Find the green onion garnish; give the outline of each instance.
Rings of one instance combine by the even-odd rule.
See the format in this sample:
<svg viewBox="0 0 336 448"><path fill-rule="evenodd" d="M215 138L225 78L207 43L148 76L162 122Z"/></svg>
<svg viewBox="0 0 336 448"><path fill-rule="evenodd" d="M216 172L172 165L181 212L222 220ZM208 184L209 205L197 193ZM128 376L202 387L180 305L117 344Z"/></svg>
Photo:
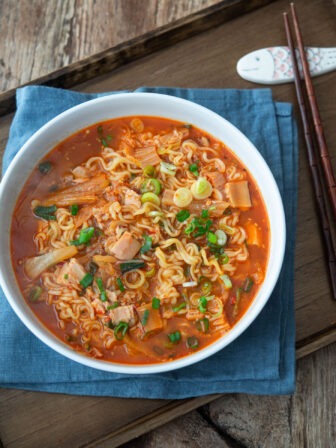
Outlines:
<svg viewBox="0 0 336 448"><path fill-rule="evenodd" d="M32 287L29 292L28 297L29 301L32 302L37 302L39 299L42 293L42 289L40 286L36 285L37 286Z"/></svg>
<svg viewBox="0 0 336 448"><path fill-rule="evenodd" d="M52 167L52 163L49 161L43 161L45 162L41 162L38 166L38 168L41 174L45 175L46 174L50 171Z"/></svg>
<svg viewBox="0 0 336 448"><path fill-rule="evenodd" d="M205 218L204 219L209 217L209 211L207 210L202 210L201 214L201 218Z"/></svg>
<svg viewBox="0 0 336 448"><path fill-rule="evenodd" d="M203 313L203 314L206 313L207 309L207 301L206 297L202 296L201 298L200 296L199 303L199 311Z"/></svg>
<svg viewBox="0 0 336 448"><path fill-rule="evenodd" d="M79 206L77 204L73 204L72 206L71 204L70 211L71 211L71 215L76 216L78 214Z"/></svg>
<svg viewBox="0 0 336 448"><path fill-rule="evenodd" d="M145 242L141 248L140 249L140 253L143 254L149 251L152 247L152 238L150 236L146 235L143 236Z"/></svg>
<svg viewBox="0 0 336 448"><path fill-rule="evenodd" d="M243 289L239 287L236 291L236 300L234 304L233 315L235 317L237 316L239 309L239 307L243 291Z"/></svg>
<svg viewBox="0 0 336 448"><path fill-rule="evenodd" d="M229 258L227 254L225 253L224 253L220 255L219 258L219 262L222 264L227 264L229 262Z"/></svg>
<svg viewBox="0 0 336 448"><path fill-rule="evenodd" d="M196 163L192 163L194 164L189 165L189 171L196 177L200 176L199 175L198 166Z"/></svg>
<svg viewBox="0 0 336 448"><path fill-rule="evenodd" d="M56 216L53 214L55 213L57 209L56 205L51 205L53 206L38 206L33 209L34 214L37 216L46 220L56 220Z"/></svg>
<svg viewBox="0 0 336 448"><path fill-rule="evenodd" d="M124 292L125 290L125 288L121 279L119 277L116 279L117 285L118 287L121 292Z"/></svg>
<svg viewBox="0 0 336 448"><path fill-rule="evenodd" d="M88 227L86 228L81 230L80 233L79 237L77 240L73 240L68 243L71 245L78 246L82 244L89 244L92 237L94 236L95 232L95 231L94 227Z"/></svg>
<svg viewBox="0 0 336 448"><path fill-rule="evenodd" d="M144 312L141 323L142 323L142 324L144 327L147 323L149 316L149 311L147 308Z"/></svg>
<svg viewBox="0 0 336 448"><path fill-rule="evenodd" d="M149 178L151 179L147 179L141 186L141 192L144 193L151 192L157 195L159 195L161 191L162 187L160 181L154 178Z"/></svg>
<svg viewBox="0 0 336 448"><path fill-rule="evenodd" d="M108 142L112 139L112 136L110 135L104 136L103 128L100 124L100 126L98 126L97 130L99 138L103 146L106 147L108 146Z"/></svg>
<svg viewBox="0 0 336 448"><path fill-rule="evenodd" d="M90 273L86 273L80 282L81 285L83 289L85 289L93 283L94 278L92 274Z"/></svg>
<svg viewBox="0 0 336 448"><path fill-rule="evenodd" d="M179 305L175 307L173 307L173 311L176 312L180 311L182 309L186 308L186 305L188 305L184 302Z"/></svg>
<svg viewBox="0 0 336 448"><path fill-rule="evenodd" d="M251 289L254 283L253 279L251 277L247 277L244 283L242 288L244 292L250 292Z"/></svg>
<svg viewBox="0 0 336 448"><path fill-rule="evenodd" d="M151 178L155 177L156 173L155 167L151 165L148 165L144 167L143 171L144 175L148 177L153 177Z"/></svg>
<svg viewBox="0 0 336 448"><path fill-rule="evenodd" d="M201 277L200 282L200 286L202 291L204 295L209 295L212 289L212 282L208 279L205 277Z"/></svg>
<svg viewBox="0 0 336 448"><path fill-rule="evenodd" d="M122 273L124 273L132 270L141 268L145 267L145 263L143 260L139 259L133 259L135 260L130 260L126 262L120 263L120 269Z"/></svg>
<svg viewBox="0 0 336 448"><path fill-rule="evenodd" d="M123 338L126 334L129 326L128 325L126 322L121 321L115 328L114 330L114 334L117 340L122 340Z"/></svg>
<svg viewBox="0 0 336 448"><path fill-rule="evenodd" d="M179 222L183 222L190 217L190 212L187 210L182 210L180 211L176 214L176 218Z"/></svg>
<svg viewBox="0 0 336 448"><path fill-rule="evenodd" d="M187 342L186 343L188 348L190 348L194 349L198 348L199 344L199 340L194 336L191 336L187 338Z"/></svg>
<svg viewBox="0 0 336 448"><path fill-rule="evenodd" d="M112 310L118 307L119 305L119 303L117 302L115 302L111 305L107 306L107 310Z"/></svg>
<svg viewBox="0 0 336 448"><path fill-rule="evenodd" d="M152 302L152 308L155 309L159 309L160 307L160 299L156 297L153 297Z"/></svg>
<svg viewBox="0 0 336 448"><path fill-rule="evenodd" d="M100 293L100 298L103 302L107 301L107 297L105 289L103 283L102 278L96 278L96 283L101 294Z"/></svg>
<svg viewBox="0 0 336 448"><path fill-rule="evenodd" d="M217 244L217 238L216 234L212 232L208 232L207 235L207 239L209 243L213 244Z"/></svg>
<svg viewBox="0 0 336 448"><path fill-rule="evenodd" d="M206 333L209 329L209 319L205 318L200 319L197 321L196 322L196 326L197 330L203 333Z"/></svg>
<svg viewBox="0 0 336 448"><path fill-rule="evenodd" d="M176 343L178 343L181 339L181 334L179 330L176 331L176 332L168 334L168 337L171 342L175 344Z"/></svg>

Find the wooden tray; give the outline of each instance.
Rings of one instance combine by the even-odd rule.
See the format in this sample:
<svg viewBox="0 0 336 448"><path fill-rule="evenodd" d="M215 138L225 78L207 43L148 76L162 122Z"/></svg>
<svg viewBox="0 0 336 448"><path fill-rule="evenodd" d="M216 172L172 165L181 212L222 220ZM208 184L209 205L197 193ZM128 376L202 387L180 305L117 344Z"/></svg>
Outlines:
<svg viewBox="0 0 336 448"><path fill-rule="evenodd" d="M94 92L136 88L143 85L165 85L185 87L233 88L249 88L258 87L239 78L235 70L236 61L244 54L255 49L285 43L282 14L288 7L287 1L233 1L222 3L66 68L35 81L37 83L72 88L83 91ZM172 419L219 397L214 395L184 400L150 400L68 396L12 390L0 390L0 436L3 446L23 447L48 446L90 447L117 446ZM327 276L306 160L301 147L299 181L298 218L295 275L295 292L297 331L297 358L302 357L336 340L336 303L332 301ZM296 5L299 13L306 45L315 46L333 46L336 38L335 21L335 8L330 1L308 2L297 0ZM334 98L330 93L335 89L335 72L314 79L322 118L331 154L335 164L336 148L336 132L334 124L336 109ZM4 150L14 109L14 90L0 95L0 149ZM274 97L278 100L296 102L293 84L273 87Z"/></svg>

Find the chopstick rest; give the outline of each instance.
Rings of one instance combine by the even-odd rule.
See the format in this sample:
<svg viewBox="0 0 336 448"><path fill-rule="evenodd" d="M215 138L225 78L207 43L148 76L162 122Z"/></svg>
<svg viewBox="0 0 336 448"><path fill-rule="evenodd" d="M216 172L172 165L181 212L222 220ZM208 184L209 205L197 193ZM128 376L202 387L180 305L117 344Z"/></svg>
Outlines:
<svg viewBox="0 0 336 448"><path fill-rule="evenodd" d="M247 54L240 59L237 64L237 72L243 79L257 83L266 84L280 84L294 81L294 72L289 47L285 46L277 46L260 49ZM336 69L336 47L328 48L306 47L305 48L311 76L317 76L332 71ZM299 71L302 72L302 67L299 61Z"/></svg>

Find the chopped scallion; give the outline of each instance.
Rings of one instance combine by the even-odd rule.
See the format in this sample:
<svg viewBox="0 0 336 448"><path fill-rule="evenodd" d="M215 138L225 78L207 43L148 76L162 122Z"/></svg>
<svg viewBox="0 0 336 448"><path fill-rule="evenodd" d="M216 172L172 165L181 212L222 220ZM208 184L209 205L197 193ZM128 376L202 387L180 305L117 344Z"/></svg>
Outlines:
<svg viewBox="0 0 336 448"><path fill-rule="evenodd" d="M149 251L152 247L152 238L150 236L146 235L143 236L143 237L145 241L143 245L140 249L140 253L143 254Z"/></svg>
<svg viewBox="0 0 336 448"><path fill-rule="evenodd" d="M213 244L217 244L217 237L215 233L209 231L207 234L207 239L209 243Z"/></svg>
<svg viewBox="0 0 336 448"><path fill-rule="evenodd" d="M176 331L176 332L168 334L168 337L170 341L171 342L175 344L179 342L181 339L181 334L179 330Z"/></svg>
<svg viewBox="0 0 336 448"><path fill-rule="evenodd" d="M121 278L118 277L116 280L117 285L120 291L123 292L125 291L125 288L121 279Z"/></svg>
<svg viewBox="0 0 336 448"><path fill-rule="evenodd" d="M152 302L152 308L155 309L159 309L160 307L160 299L156 297L153 297Z"/></svg>
<svg viewBox="0 0 336 448"><path fill-rule="evenodd" d="M183 309L186 308L187 304L184 302L179 305L175 307L173 307L173 311L176 312L178 312Z"/></svg>
<svg viewBox="0 0 336 448"><path fill-rule="evenodd" d="M194 164L189 165L189 171L196 177L200 176L199 175L198 166L196 163L192 163Z"/></svg>
<svg viewBox="0 0 336 448"><path fill-rule="evenodd" d="M35 207L33 211L35 215L46 220L56 220L56 218L55 213L57 209L56 205L51 205L53 206L39 206Z"/></svg>
<svg viewBox="0 0 336 448"><path fill-rule="evenodd" d="M81 285L83 289L85 289L92 284L94 279L92 274L90 273L86 273L82 279L81 281L80 279L80 285Z"/></svg>
<svg viewBox="0 0 336 448"><path fill-rule="evenodd" d="M141 323L142 323L142 324L144 327L147 323L149 316L149 311L147 308L144 312Z"/></svg>
<svg viewBox="0 0 336 448"><path fill-rule="evenodd" d="M40 286L36 285L31 288L28 295L28 298L30 302L37 302L39 299L42 293L42 289Z"/></svg>
<svg viewBox="0 0 336 448"><path fill-rule="evenodd" d="M120 263L120 269L122 273L124 273L132 270L141 268L145 267L145 263L143 260L139 259L134 259L132 260L128 260L130 261Z"/></svg>
<svg viewBox="0 0 336 448"><path fill-rule="evenodd" d="M223 282L226 289L228 289L232 288L232 283L228 275L226 274L221 275L220 277Z"/></svg>
<svg viewBox="0 0 336 448"><path fill-rule="evenodd" d="M248 291L249 293L254 283L253 279L251 277L247 277L245 280L244 284L243 285L243 291L247 293Z"/></svg>
<svg viewBox="0 0 336 448"><path fill-rule="evenodd" d="M117 340L122 340L126 334L128 330L129 327L127 323L122 321L115 327L114 332L114 334Z"/></svg>
<svg viewBox="0 0 336 448"><path fill-rule="evenodd" d="M72 204L70 208L71 212L71 215L76 216L78 214L79 206L77 204L73 204L73 206Z"/></svg>
<svg viewBox="0 0 336 448"><path fill-rule="evenodd" d="M199 298L199 307L198 307L200 312L204 314L205 312L206 314L207 308L207 304L208 304L207 300L205 296L203 296Z"/></svg>
<svg viewBox="0 0 336 448"><path fill-rule="evenodd" d="M204 317L205 318L200 319L197 321L196 322L196 326L197 330L203 333L207 333L207 332L209 329L209 319Z"/></svg>
<svg viewBox="0 0 336 448"><path fill-rule="evenodd" d="M88 227L86 228L81 230L80 233L79 238L76 240L71 240L69 244L71 245L78 246L82 244L89 244L91 239L94 235L95 234L95 230L94 227Z"/></svg>
<svg viewBox="0 0 336 448"><path fill-rule="evenodd" d="M187 210L182 210L180 211L176 214L176 218L179 222L183 222L190 217L190 212Z"/></svg>
<svg viewBox="0 0 336 448"><path fill-rule="evenodd" d="M194 336L191 336L187 338L187 342L186 343L188 348L190 348L194 349L198 348L199 344L199 340Z"/></svg>

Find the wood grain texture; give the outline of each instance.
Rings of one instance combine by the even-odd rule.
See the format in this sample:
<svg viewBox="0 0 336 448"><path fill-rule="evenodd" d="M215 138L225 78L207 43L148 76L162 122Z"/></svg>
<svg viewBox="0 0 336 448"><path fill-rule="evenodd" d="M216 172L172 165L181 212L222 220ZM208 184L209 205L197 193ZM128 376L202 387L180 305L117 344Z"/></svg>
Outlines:
<svg viewBox="0 0 336 448"><path fill-rule="evenodd" d="M227 447L333 447L335 439L335 407L336 397L334 367L336 363L336 348L335 344L298 363L297 392L294 397L256 397L248 395L226 395L215 402L129 443L127 447L178 447L195 446L200 437L203 442L202 446ZM0 390L0 438L5 448L27 448L39 446L112 447L152 429L212 399L208 397L180 402L178 407L169 402L146 400L125 400L109 398L76 397L8 390ZM235 73L235 61L243 54L256 48L282 42L284 37L282 26L281 12L288 6L287 0L281 0L260 10L170 48L136 61L96 80L76 87L80 90L98 91L137 87L142 84L153 85L159 84L200 87L233 87L248 88L256 86L238 78ZM317 224L313 208L305 158L301 154L298 218L299 222L296 255L296 308L301 317L298 321L298 339L305 342L298 348L301 355L332 341L335 333L328 330L335 325L336 309L329 296ZM331 1L307 2L296 0L300 15L304 15L304 28L308 33L307 45L332 46L335 41L335 21L330 13ZM315 79L322 117L328 131L327 135L335 164L335 101L330 93L335 82L335 73ZM66 30L68 18L78 10L64 0L69 16L63 7L48 10L49 18L43 16L50 26L55 21ZM52 38L44 50L47 59L57 59L57 53L66 51L61 38ZM285 101L293 100L294 92L291 85L274 87L275 98ZM0 135L0 148L5 147L11 116L1 118ZM25 57L19 47L21 42L16 42L19 53L12 58ZM127 434L119 428L128 420ZM163 0L157 3L164 9L169 0ZM82 42L80 47L90 48L91 42ZM12 13L8 7L6 20L10 21ZM321 338L320 328L328 328ZM4 19L1 13L1 34L3 29ZM318 335L318 340L311 338L312 332ZM40 33L39 26L35 24L36 35ZM148 421L146 417L149 412L154 417ZM46 6L46 1L32 3ZM16 39L10 32L6 39ZM98 2L92 2L89 7L94 8ZM64 18L58 21L59 10ZM13 2L13 13L18 10ZM54 50L47 53L50 44ZM55 37L60 30L54 28ZM117 16L109 21L114 24ZM35 23L32 17L29 26ZM30 3L23 1L27 8ZM279 16L279 23L274 20Z"/></svg>
<svg viewBox="0 0 336 448"><path fill-rule="evenodd" d="M219 0L167 0L163 1L155 0L91 0L22 0L18 2L11 0L0 0L0 91L5 91L48 73L149 31L219 2Z"/></svg>

